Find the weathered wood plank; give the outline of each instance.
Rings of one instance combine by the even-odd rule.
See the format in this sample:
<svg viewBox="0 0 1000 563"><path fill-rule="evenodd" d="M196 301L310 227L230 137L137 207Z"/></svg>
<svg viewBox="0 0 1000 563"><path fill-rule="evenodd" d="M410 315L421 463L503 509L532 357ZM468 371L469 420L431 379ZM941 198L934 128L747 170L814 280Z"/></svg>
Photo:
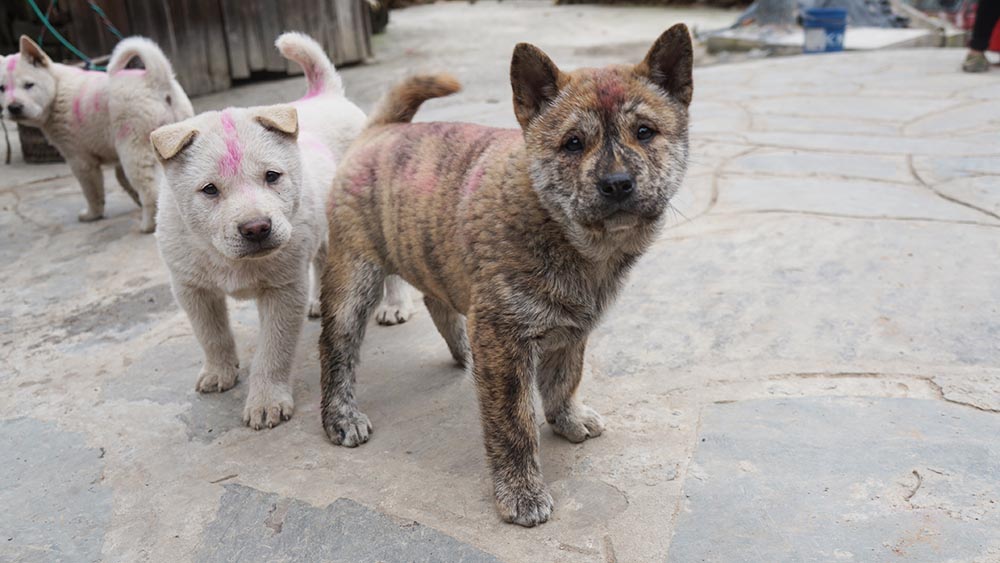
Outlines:
<svg viewBox="0 0 1000 563"><path fill-rule="evenodd" d="M245 38L241 4L241 0L220 0L223 16L223 22L225 31L231 78L236 79L243 79L250 77L250 68L248 62L247 46Z"/></svg>

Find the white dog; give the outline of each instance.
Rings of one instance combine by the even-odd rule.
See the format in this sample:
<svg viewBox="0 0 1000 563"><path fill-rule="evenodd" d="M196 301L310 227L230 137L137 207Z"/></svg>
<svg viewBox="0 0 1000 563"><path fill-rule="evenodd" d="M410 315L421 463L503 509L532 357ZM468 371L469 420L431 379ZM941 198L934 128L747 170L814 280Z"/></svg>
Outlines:
<svg viewBox="0 0 1000 563"><path fill-rule="evenodd" d="M276 43L283 56L302 65L308 80L307 96L292 104L208 112L154 131L151 138L163 165L167 182L160 194L157 241L171 275L174 294L188 316L206 357L195 389L202 392L225 391L238 381L239 361L228 319L226 296L256 299L261 323L259 342L251 367L250 386L242 418L251 428L273 427L292 416L293 400L289 379L295 348L308 306L310 315L319 316L319 274L325 261L327 227L324 206L338 160L366 122L363 112L346 98L338 75L318 43L299 33L285 33ZM388 286L387 301L402 321L409 316L409 295L401 279ZM314 266L313 290L309 290L309 267Z"/></svg>
<svg viewBox="0 0 1000 563"><path fill-rule="evenodd" d="M170 64L160 49L151 41L136 37L125 39L117 45L110 60L108 73L81 70L76 67L55 63L27 36L20 38L20 52L4 58L3 103L7 116L14 121L39 128L64 157L81 186L88 206L79 213L80 221L91 221L103 218L105 199L101 165L114 164L119 183L142 207L141 231L151 233L155 228L157 185L156 176L157 162L148 141L149 134L154 128L193 116L192 106L179 84L174 80Z"/></svg>

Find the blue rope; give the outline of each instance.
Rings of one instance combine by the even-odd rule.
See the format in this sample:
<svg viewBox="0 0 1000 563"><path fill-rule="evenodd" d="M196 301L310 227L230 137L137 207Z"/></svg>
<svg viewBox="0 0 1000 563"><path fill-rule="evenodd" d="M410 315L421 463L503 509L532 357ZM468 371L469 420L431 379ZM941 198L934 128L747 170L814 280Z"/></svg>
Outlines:
<svg viewBox="0 0 1000 563"><path fill-rule="evenodd" d="M57 40L58 40L72 53L86 63L87 68L104 71L106 69L93 64L92 59L80 51L65 39L52 25L37 5L35 0L27 0L27 1L41 21Z"/></svg>
<svg viewBox="0 0 1000 563"><path fill-rule="evenodd" d="M107 16L101 8L100 8L94 1L87 2L90 6L98 15L102 20L105 25L119 40L124 39L123 35L119 31L111 22Z"/></svg>
<svg viewBox="0 0 1000 563"><path fill-rule="evenodd" d="M38 37L38 42L39 46L43 46L44 38L46 30L44 27L40 31ZM46 11L46 16L48 17L52 10L56 5L58 0L52 0L49 6Z"/></svg>

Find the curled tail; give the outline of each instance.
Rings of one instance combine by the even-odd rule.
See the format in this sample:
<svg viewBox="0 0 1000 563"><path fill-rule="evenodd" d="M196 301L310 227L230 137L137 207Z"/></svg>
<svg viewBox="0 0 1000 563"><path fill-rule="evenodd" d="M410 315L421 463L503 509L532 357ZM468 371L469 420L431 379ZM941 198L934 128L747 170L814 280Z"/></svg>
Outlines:
<svg viewBox="0 0 1000 563"><path fill-rule="evenodd" d="M303 68L308 81L308 90L304 98L309 98L323 94L343 95L344 93L341 80L334 67L320 44L310 37L298 32L286 32L278 37L275 44L282 55L287 59L295 62Z"/></svg>
<svg viewBox="0 0 1000 563"><path fill-rule="evenodd" d="M145 68L144 78L150 85L159 90L169 91L174 77L172 66L163 52L156 43L149 39L137 36L133 36L124 39L115 46L108 65L108 75L112 76L134 68ZM142 64L135 65L135 58Z"/></svg>
<svg viewBox="0 0 1000 563"><path fill-rule="evenodd" d="M381 98L369 119L368 123L369 127L394 123L403 123L411 121L420 105L428 99L450 95L461 90L461 86L455 78L448 74L436 74L434 75L418 75L407 78L393 87L390 91Z"/></svg>

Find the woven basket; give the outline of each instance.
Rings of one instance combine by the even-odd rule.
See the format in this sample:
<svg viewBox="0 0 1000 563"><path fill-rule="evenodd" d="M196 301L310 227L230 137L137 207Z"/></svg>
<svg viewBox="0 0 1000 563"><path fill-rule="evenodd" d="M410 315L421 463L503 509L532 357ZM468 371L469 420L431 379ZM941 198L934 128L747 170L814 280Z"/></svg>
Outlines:
<svg viewBox="0 0 1000 563"><path fill-rule="evenodd" d="M25 162L30 163L44 163L63 162L64 159L57 149L50 145L40 129L19 124L17 128L21 146L22 154Z"/></svg>

